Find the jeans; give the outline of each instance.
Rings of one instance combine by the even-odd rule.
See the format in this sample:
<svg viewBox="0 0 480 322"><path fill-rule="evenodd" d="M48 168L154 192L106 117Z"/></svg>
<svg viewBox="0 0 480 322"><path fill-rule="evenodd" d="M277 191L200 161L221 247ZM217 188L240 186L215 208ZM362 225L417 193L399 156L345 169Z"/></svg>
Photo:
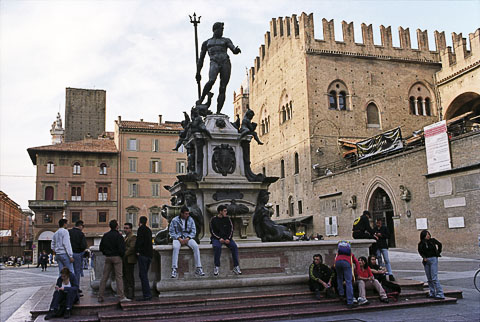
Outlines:
<svg viewBox="0 0 480 322"><path fill-rule="evenodd" d="M146 298L151 298L152 296L149 283L148 276L148 272L150 264L151 264L152 258L145 256L140 255L137 260L139 271L139 276L141 281L143 297Z"/></svg>
<svg viewBox="0 0 480 322"><path fill-rule="evenodd" d="M426 262L423 262L424 268L428 282L429 290L429 295L433 297L444 298L443 290L438 279L438 257L429 257Z"/></svg>
<svg viewBox="0 0 480 322"><path fill-rule="evenodd" d="M220 260L222 249L222 243L217 239L212 238L212 244L214 251L214 262L215 266L220 266ZM238 248L236 244L232 239L229 244L223 244L226 246L231 250L232 258L233 262L233 266L239 266L238 253Z"/></svg>
<svg viewBox="0 0 480 322"><path fill-rule="evenodd" d="M376 254L377 259L380 266L383 266L382 255L385 262L385 266L389 275L393 275L392 272L389 258L388 249L377 249Z"/></svg>
<svg viewBox="0 0 480 322"><path fill-rule="evenodd" d="M112 256L104 258L105 260L102 279L101 280L98 295L101 298L103 298L106 286L106 283L111 274L112 270L114 270L117 290L117 294L120 299L124 298L123 276L122 265L122 258L119 256Z"/></svg>
<svg viewBox="0 0 480 322"><path fill-rule="evenodd" d="M73 253L74 262L73 263L74 273L77 278L77 282L80 289L80 280L82 275L83 277L83 256L84 252L80 252L82 253Z"/></svg>
<svg viewBox="0 0 480 322"><path fill-rule="evenodd" d="M194 256L195 266L198 267L202 267L200 256L200 253L198 245L193 239L190 239L187 245L192 249ZM178 268L178 256L180 249L181 245L179 241L177 240L173 240L173 245L172 264L172 268Z"/></svg>
<svg viewBox="0 0 480 322"><path fill-rule="evenodd" d="M72 309L72 307L75 302L78 298L78 289L75 287L68 287L63 290L64 291L59 290L55 290L50 306L50 310L58 310L61 302L64 301L66 302L66 309Z"/></svg>
<svg viewBox="0 0 480 322"><path fill-rule="evenodd" d="M68 255L66 254L56 254L56 256L55 257L58 264L59 274L63 268L66 267L71 271L69 272L75 273L73 263L71 263Z"/></svg>
<svg viewBox="0 0 480 322"><path fill-rule="evenodd" d="M345 279L346 285L346 292L347 304L353 304L353 295L352 272L352 265L348 261L340 260L335 262L335 268L337 275L337 282L338 292L340 296L344 296L343 282Z"/></svg>

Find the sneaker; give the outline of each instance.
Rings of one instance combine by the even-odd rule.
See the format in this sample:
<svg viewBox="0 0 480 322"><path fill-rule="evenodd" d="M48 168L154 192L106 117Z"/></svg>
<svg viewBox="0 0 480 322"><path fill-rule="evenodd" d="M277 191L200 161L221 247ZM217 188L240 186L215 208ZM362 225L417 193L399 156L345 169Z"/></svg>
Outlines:
<svg viewBox="0 0 480 322"><path fill-rule="evenodd" d="M174 268L172 269L171 278L176 278L178 277L177 270L178 269Z"/></svg>
<svg viewBox="0 0 480 322"><path fill-rule="evenodd" d="M214 276L218 276L219 274L219 267L217 266L216 265L213 272Z"/></svg>
<svg viewBox="0 0 480 322"><path fill-rule="evenodd" d="M384 303L389 303L389 301L388 297L384 297L386 298L380 298L380 301Z"/></svg>
<svg viewBox="0 0 480 322"><path fill-rule="evenodd" d="M363 298L359 298L358 301L358 305L367 305L369 303L367 299Z"/></svg>
<svg viewBox="0 0 480 322"><path fill-rule="evenodd" d="M122 297L124 298L120 299L120 302L129 302L132 300L127 298L128 297Z"/></svg>
<svg viewBox="0 0 480 322"><path fill-rule="evenodd" d="M359 301L355 298L353 298L353 303L354 305L358 305ZM346 297L345 300L346 302Z"/></svg>
<svg viewBox="0 0 480 322"><path fill-rule="evenodd" d="M205 274L203 271L202 267L197 267L195 271L195 275L200 276L204 276Z"/></svg>
<svg viewBox="0 0 480 322"><path fill-rule="evenodd" d="M389 281L393 282L394 280L395 282L395 279L393 275L389 275Z"/></svg>
<svg viewBox="0 0 480 322"><path fill-rule="evenodd" d="M66 309L63 317L65 319L67 319L71 317L71 309Z"/></svg>
<svg viewBox="0 0 480 322"><path fill-rule="evenodd" d="M235 266L233 270L233 272L237 275L241 275L242 273L239 266Z"/></svg>
<svg viewBox="0 0 480 322"><path fill-rule="evenodd" d="M358 304L354 303L352 304L347 304L347 308L350 309L352 309L358 306Z"/></svg>

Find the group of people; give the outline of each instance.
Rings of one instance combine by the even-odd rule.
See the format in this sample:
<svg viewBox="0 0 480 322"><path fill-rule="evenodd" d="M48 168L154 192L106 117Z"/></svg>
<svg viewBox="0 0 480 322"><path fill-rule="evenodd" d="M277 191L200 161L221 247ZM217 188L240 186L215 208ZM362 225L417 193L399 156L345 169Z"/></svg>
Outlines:
<svg viewBox="0 0 480 322"><path fill-rule="evenodd" d="M68 219L60 219L58 223L59 228L53 236L51 244L52 251L55 255L55 259L58 264L59 273L49 311L45 318L46 320L63 315L64 318L70 318L73 304L79 301L79 297L83 296L80 286L80 279L83 275L83 269L84 253L87 247L86 239L83 232L84 224L83 220L78 220L72 229L67 230L68 223ZM40 263L42 266L42 270L46 270L46 265L48 260L48 256L44 250L40 258Z"/></svg>
<svg viewBox="0 0 480 322"><path fill-rule="evenodd" d="M341 300L345 300L348 308L352 308L358 305L365 305L369 303L366 297L366 289L373 289L378 293L381 302L389 303L389 301L386 290L399 294L401 290L399 285L392 282L391 266L383 267L378 256L372 255L367 258L362 256L357 259L352 252L350 243L347 241L339 241L338 248L332 268L323 263L323 257L319 254L313 255L313 262L309 268L309 286L311 291L314 292L318 300L322 297L321 292L325 291L326 298L339 296ZM423 230L420 234L420 241L418 244L418 252L422 258L422 262L427 278L429 289L428 298L433 298L439 300L445 299L442 287L438 279L438 257L441 257L442 245L439 241L431 237L431 235L427 230ZM358 300L354 295L354 286L358 291ZM379 225L377 220L377 228L381 228ZM377 253L381 253L377 249Z"/></svg>

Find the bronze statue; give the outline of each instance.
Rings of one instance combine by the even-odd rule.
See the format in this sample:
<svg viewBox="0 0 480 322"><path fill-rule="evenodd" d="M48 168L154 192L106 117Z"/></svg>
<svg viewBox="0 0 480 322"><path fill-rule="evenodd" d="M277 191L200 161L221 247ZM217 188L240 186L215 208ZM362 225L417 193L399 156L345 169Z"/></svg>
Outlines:
<svg viewBox="0 0 480 322"><path fill-rule="evenodd" d="M200 239L203 237L204 233L203 229L204 221L203 213L197 204L197 198L195 192L190 190L184 191L185 204L188 208L190 212L190 215L194 220L196 227L196 234L195 239L198 244L200 243Z"/></svg>
<svg viewBox="0 0 480 322"><path fill-rule="evenodd" d="M293 240L293 236L291 232L284 226L276 224L271 220L270 216L270 212L266 205L269 200L269 191L263 190L259 192L257 201L257 205L253 217L253 224L257 237L261 238L262 242L269 242L288 241Z"/></svg>
<svg viewBox="0 0 480 322"><path fill-rule="evenodd" d="M215 82L218 75L220 74L220 81L219 94L217 100L217 109L216 113L219 115L224 104L226 88L231 74L231 64L227 51L228 47L235 55L241 52L240 48L234 46L231 40L223 37L224 23L220 22L216 22L213 26L213 37L205 41L202 45L199 60L198 58L197 67L196 79L199 83L201 79L201 73L206 53L208 52L210 59L209 79L204 87L200 98L197 102L197 104L201 104L211 89Z"/></svg>
<svg viewBox="0 0 480 322"><path fill-rule="evenodd" d="M246 112L244 117L239 131L241 135L240 134L240 139L247 135L252 135L259 145L263 145L263 144L259 139L258 135L255 131L257 126L257 123L253 122L252 121L254 115L255 115L253 111L249 108Z"/></svg>

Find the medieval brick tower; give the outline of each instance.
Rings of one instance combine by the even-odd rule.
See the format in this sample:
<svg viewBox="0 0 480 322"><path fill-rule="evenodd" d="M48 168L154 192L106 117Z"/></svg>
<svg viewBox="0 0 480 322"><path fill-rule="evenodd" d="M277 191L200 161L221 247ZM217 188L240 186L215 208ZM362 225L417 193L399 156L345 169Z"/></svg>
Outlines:
<svg viewBox="0 0 480 322"><path fill-rule="evenodd" d="M65 121L65 142L68 142L82 140L86 135L96 138L105 131L106 105L106 90L101 90L66 88Z"/></svg>

